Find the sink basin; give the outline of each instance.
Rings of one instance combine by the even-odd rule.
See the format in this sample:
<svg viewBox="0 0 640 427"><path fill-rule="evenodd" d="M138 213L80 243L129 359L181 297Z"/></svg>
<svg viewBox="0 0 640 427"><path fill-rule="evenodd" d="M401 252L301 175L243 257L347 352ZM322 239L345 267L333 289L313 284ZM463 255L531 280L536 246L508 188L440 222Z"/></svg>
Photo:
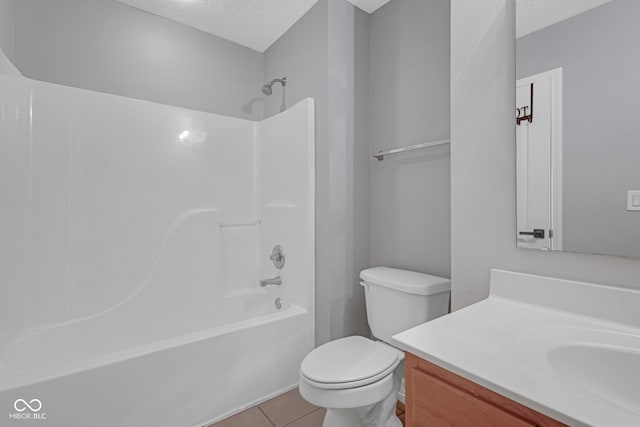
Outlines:
<svg viewBox="0 0 640 427"><path fill-rule="evenodd" d="M630 412L640 415L640 349L618 346L602 345L587 343L561 345L552 349L546 355L550 365L557 373L573 383L602 398Z"/></svg>

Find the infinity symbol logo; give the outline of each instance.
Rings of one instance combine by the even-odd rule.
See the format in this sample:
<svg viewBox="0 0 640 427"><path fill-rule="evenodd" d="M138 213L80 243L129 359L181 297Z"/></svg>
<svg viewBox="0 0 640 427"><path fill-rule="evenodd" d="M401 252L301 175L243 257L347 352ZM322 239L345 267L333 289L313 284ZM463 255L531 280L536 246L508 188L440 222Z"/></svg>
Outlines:
<svg viewBox="0 0 640 427"><path fill-rule="evenodd" d="M28 402L23 399L17 399L14 403L14 407L16 411L20 412L24 412L27 408L33 412L39 412L42 407L42 402L38 399L33 399Z"/></svg>

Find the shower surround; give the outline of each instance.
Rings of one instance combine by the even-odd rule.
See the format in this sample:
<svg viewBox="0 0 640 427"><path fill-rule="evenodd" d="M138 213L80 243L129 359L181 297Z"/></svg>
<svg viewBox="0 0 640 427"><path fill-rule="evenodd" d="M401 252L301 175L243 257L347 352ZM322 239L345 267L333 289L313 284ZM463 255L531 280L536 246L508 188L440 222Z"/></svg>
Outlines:
<svg viewBox="0 0 640 427"><path fill-rule="evenodd" d="M254 122L30 80L0 75L0 276L0 407L15 425L80 426L198 426L216 420L296 385L299 363L314 344L314 101L308 98L271 119ZM287 264L278 271L268 258L274 245L282 244ZM259 288L258 279L281 275L282 285ZM39 411L13 406L20 399L41 401ZM284 303L277 309L276 297Z"/></svg>

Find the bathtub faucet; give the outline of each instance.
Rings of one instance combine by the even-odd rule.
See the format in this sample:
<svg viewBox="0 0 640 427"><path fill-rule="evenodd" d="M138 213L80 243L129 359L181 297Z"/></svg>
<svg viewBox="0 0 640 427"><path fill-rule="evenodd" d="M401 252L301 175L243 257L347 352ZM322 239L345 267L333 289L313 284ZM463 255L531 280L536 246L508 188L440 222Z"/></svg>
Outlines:
<svg viewBox="0 0 640 427"><path fill-rule="evenodd" d="M280 285L282 284L282 280L280 276L277 276L277 277L269 279L264 279L259 281L260 285L260 287L265 287L268 285Z"/></svg>

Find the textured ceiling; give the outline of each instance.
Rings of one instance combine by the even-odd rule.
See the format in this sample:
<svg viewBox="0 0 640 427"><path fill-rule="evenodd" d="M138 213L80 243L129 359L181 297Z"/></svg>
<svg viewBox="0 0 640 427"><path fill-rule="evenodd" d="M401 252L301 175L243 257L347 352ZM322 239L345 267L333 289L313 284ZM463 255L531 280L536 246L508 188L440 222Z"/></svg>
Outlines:
<svg viewBox="0 0 640 427"><path fill-rule="evenodd" d="M122 3L212 34L248 47L263 53L319 0L115 0ZM348 0L353 4L370 13L391 0Z"/></svg>
<svg viewBox="0 0 640 427"><path fill-rule="evenodd" d="M516 37L520 37L581 13L593 8L609 2L610 0L516 0Z"/></svg>

